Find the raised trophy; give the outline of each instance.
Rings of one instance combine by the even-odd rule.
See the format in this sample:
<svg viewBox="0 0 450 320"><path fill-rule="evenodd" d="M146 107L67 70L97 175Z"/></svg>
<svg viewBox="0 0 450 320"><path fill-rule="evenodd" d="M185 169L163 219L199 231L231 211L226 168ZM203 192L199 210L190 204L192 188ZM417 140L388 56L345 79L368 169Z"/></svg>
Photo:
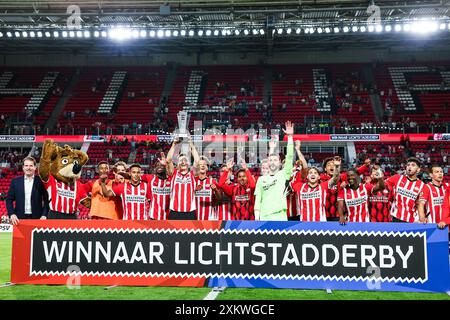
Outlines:
<svg viewBox="0 0 450 320"><path fill-rule="evenodd" d="M189 154L189 144L182 140L186 140L189 136L188 128L190 117L190 113L189 115L187 111L179 111L177 115L178 121L178 131L175 136L176 137L178 138L181 144L181 153L186 155Z"/></svg>

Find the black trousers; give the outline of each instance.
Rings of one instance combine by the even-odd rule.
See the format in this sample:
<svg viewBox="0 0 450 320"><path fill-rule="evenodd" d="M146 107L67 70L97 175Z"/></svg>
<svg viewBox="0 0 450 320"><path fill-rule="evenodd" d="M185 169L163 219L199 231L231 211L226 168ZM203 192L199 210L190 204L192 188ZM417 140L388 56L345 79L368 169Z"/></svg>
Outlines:
<svg viewBox="0 0 450 320"><path fill-rule="evenodd" d="M77 215L75 214L67 214L55 211L50 210L47 217L49 219L69 220L75 220L77 219Z"/></svg>
<svg viewBox="0 0 450 320"><path fill-rule="evenodd" d="M288 221L300 221L300 216L295 216L293 217L288 217Z"/></svg>
<svg viewBox="0 0 450 320"><path fill-rule="evenodd" d="M339 221L339 217L328 217L327 220L329 222L338 222Z"/></svg>
<svg viewBox="0 0 450 320"><path fill-rule="evenodd" d="M195 211L187 212L179 212L170 210L168 218L168 220L197 220Z"/></svg>

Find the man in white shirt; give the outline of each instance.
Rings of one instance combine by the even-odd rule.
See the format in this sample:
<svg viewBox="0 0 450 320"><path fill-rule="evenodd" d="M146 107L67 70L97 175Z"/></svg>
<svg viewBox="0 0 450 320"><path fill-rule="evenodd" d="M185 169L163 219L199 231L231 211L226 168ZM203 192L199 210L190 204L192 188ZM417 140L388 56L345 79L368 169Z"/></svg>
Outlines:
<svg viewBox="0 0 450 320"><path fill-rule="evenodd" d="M23 162L23 169L24 175L16 178L12 179L8 192L6 202L7 210L12 224L17 225L20 221L20 219L46 219L49 209L48 196L44 186L40 179L35 177L36 169L36 160L32 157L26 157Z"/></svg>

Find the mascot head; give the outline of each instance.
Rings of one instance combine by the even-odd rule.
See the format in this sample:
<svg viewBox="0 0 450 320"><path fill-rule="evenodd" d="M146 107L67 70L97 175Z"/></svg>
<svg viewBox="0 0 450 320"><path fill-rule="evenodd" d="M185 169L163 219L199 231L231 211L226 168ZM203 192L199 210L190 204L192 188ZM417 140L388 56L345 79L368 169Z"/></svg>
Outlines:
<svg viewBox="0 0 450 320"><path fill-rule="evenodd" d="M60 147L51 140L45 140L42 157L48 159L50 163L49 173L58 181L68 184L72 184L81 177L81 169L86 164L89 159L86 153L82 151L73 149L69 145L64 145L64 147Z"/></svg>

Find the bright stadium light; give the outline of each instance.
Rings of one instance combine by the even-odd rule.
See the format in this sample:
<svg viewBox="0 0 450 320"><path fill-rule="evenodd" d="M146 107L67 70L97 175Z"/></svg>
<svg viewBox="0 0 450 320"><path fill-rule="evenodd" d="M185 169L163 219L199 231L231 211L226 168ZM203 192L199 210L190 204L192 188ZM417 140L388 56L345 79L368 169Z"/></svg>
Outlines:
<svg viewBox="0 0 450 320"><path fill-rule="evenodd" d="M331 31L331 30L328 26L326 29L325 27L325 32L328 33L332 32Z"/></svg>
<svg viewBox="0 0 450 320"><path fill-rule="evenodd" d="M0 33L0 37L3 37L3 33L1 31Z"/></svg>
<svg viewBox="0 0 450 320"><path fill-rule="evenodd" d="M179 31L178 30L174 30L172 33L172 34L174 37L178 37L179 33Z"/></svg>
<svg viewBox="0 0 450 320"><path fill-rule="evenodd" d="M258 30L254 29L252 31L253 35L257 35L258 34Z"/></svg>
<svg viewBox="0 0 450 320"><path fill-rule="evenodd" d="M352 32L357 32L358 31L358 27L356 26L352 26Z"/></svg>
<svg viewBox="0 0 450 320"><path fill-rule="evenodd" d="M38 31L37 33L37 37L40 38L42 38L43 35L41 31Z"/></svg>
<svg viewBox="0 0 450 320"><path fill-rule="evenodd" d="M244 35L248 35L249 33L250 32L246 29L244 29Z"/></svg>
<svg viewBox="0 0 450 320"><path fill-rule="evenodd" d="M368 32L374 32L375 28L373 25L369 25L368 28Z"/></svg>
<svg viewBox="0 0 450 320"><path fill-rule="evenodd" d="M301 33L301 29L299 28L296 29L296 34L300 34Z"/></svg>
<svg viewBox="0 0 450 320"><path fill-rule="evenodd" d="M441 23L439 28L441 29L439 30L444 30L448 27L447 26L445 23Z"/></svg>
<svg viewBox="0 0 450 320"><path fill-rule="evenodd" d="M82 38L83 37L83 33L81 31L77 31L76 33L76 37L78 38Z"/></svg>
<svg viewBox="0 0 450 320"><path fill-rule="evenodd" d="M320 35L323 31L323 29L319 27L317 30L317 31Z"/></svg>
<svg viewBox="0 0 450 320"><path fill-rule="evenodd" d="M140 37L142 38L146 38L147 36L147 31L145 30L141 30L140 33Z"/></svg>
<svg viewBox="0 0 450 320"><path fill-rule="evenodd" d="M60 37L59 36L59 32L58 31L54 31L53 33L53 37L56 38Z"/></svg>
<svg viewBox="0 0 450 320"><path fill-rule="evenodd" d="M281 35L283 33L283 29L282 28L278 28L277 31L277 33Z"/></svg>
<svg viewBox="0 0 450 320"><path fill-rule="evenodd" d="M139 30L133 30L132 33L132 37L136 39L139 38Z"/></svg>
<svg viewBox="0 0 450 320"><path fill-rule="evenodd" d="M185 31L184 29L180 31L180 35L182 36L186 36L186 29Z"/></svg>
<svg viewBox="0 0 450 320"><path fill-rule="evenodd" d="M224 29L221 30L221 35L224 36L226 35L226 30Z"/></svg>
<svg viewBox="0 0 450 320"><path fill-rule="evenodd" d="M62 37L65 38L69 37L68 36L68 32L67 31L63 31L62 33Z"/></svg>
<svg viewBox="0 0 450 320"><path fill-rule="evenodd" d="M101 36L102 38L106 38L108 36L106 31L101 31Z"/></svg>
<svg viewBox="0 0 450 320"><path fill-rule="evenodd" d="M340 31L341 30L337 27L334 27L334 31L333 29L334 33L339 33Z"/></svg>
<svg viewBox="0 0 450 320"><path fill-rule="evenodd" d="M215 31L214 29L214 36L218 36L220 32L220 31L216 29Z"/></svg>
<svg viewBox="0 0 450 320"><path fill-rule="evenodd" d="M382 32L383 28L381 25L377 25L375 28L376 32Z"/></svg>
<svg viewBox="0 0 450 320"><path fill-rule="evenodd" d="M231 34L232 36L232 32L231 29L227 29L229 30L226 30L226 35L230 36Z"/></svg>
<svg viewBox="0 0 450 320"><path fill-rule="evenodd" d="M197 34L199 35L197 36L203 36L204 31L202 30L198 30Z"/></svg>
<svg viewBox="0 0 450 320"><path fill-rule="evenodd" d="M50 38L51 36L50 32L46 31L44 35L46 36L44 37Z"/></svg>
<svg viewBox="0 0 450 320"><path fill-rule="evenodd" d="M15 37L20 37L20 33L16 31L15 34L14 32Z"/></svg>
<svg viewBox="0 0 450 320"><path fill-rule="evenodd" d="M450 22L448 25L448 29L450 30Z"/></svg>
<svg viewBox="0 0 450 320"><path fill-rule="evenodd" d="M265 34L265 30L264 29L260 29L260 34L263 35Z"/></svg>
<svg viewBox="0 0 450 320"><path fill-rule="evenodd" d="M8 31L6 34L8 35L6 36L10 38L11 36L12 38L12 33Z"/></svg>
<svg viewBox="0 0 450 320"><path fill-rule="evenodd" d="M291 28L288 28L286 31L287 34L291 34L292 30Z"/></svg>
<svg viewBox="0 0 450 320"><path fill-rule="evenodd" d="M212 31L208 29L208 31L207 29L205 33L206 35L207 36L211 36L212 32Z"/></svg>
<svg viewBox="0 0 450 320"><path fill-rule="evenodd" d="M390 25L386 25L385 27L385 31L387 32L391 32L392 31L392 27Z"/></svg>
<svg viewBox="0 0 450 320"><path fill-rule="evenodd" d="M364 32L363 33L367 31L367 28L365 26L361 26L360 28L360 32Z"/></svg>
<svg viewBox="0 0 450 320"><path fill-rule="evenodd" d="M165 33L165 37L171 37L171 30L166 30Z"/></svg>
<svg viewBox="0 0 450 320"><path fill-rule="evenodd" d="M149 34L150 37L154 38L156 36L156 32L153 30L151 30Z"/></svg>
<svg viewBox="0 0 450 320"><path fill-rule="evenodd" d="M189 30L189 33L188 33L190 37L194 36L195 32L194 34L194 30Z"/></svg>
<svg viewBox="0 0 450 320"><path fill-rule="evenodd" d="M164 36L164 30L161 30L161 29L157 31L157 37L160 38Z"/></svg>
<svg viewBox="0 0 450 320"><path fill-rule="evenodd" d="M29 35L30 35L31 38L34 38L36 35L34 31L31 31Z"/></svg>
<svg viewBox="0 0 450 320"><path fill-rule="evenodd" d="M69 33L69 37L72 38L76 37L75 36L75 32L71 31Z"/></svg>
<svg viewBox="0 0 450 320"><path fill-rule="evenodd" d="M28 37L28 33L25 31L22 32L22 37L27 38Z"/></svg>
<svg viewBox="0 0 450 320"><path fill-rule="evenodd" d="M348 31L349 33L349 27L348 26L344 26L343 28L343 32L347 33Z"/></svg>
<svg viewBox="0 0 450 320"><path fill-rule="evenodd" d="M240 34L240 32L237 28L234 32L236 36L239 36Z"/></svg>
<svg viewBox="0 0 450 320"><path fill-rule="evenodd" d="M396 24L394 28L396 32L400 32L402 30L402 26L398 24Z"/></svg>
<svg viewBox="0 0 450 320"><path fill-rule="evenodd" d="M411 26L408 22L407 24L404 24L403 27L403 31L407 32L411 31Z"/></svg>
<svg viewBox="0 0 450 320"><path fill-rule="evenodd" d="M90 36L90 31L84 31L83 36L84 34L84 38L90 38L91 34Z"/></svg>
<svg viewBox="0 0 450 320"><path fill-rule="evenodd" d="M94 31L94 36L95 38L99 38L100 34L99 31Z"/></svg>

